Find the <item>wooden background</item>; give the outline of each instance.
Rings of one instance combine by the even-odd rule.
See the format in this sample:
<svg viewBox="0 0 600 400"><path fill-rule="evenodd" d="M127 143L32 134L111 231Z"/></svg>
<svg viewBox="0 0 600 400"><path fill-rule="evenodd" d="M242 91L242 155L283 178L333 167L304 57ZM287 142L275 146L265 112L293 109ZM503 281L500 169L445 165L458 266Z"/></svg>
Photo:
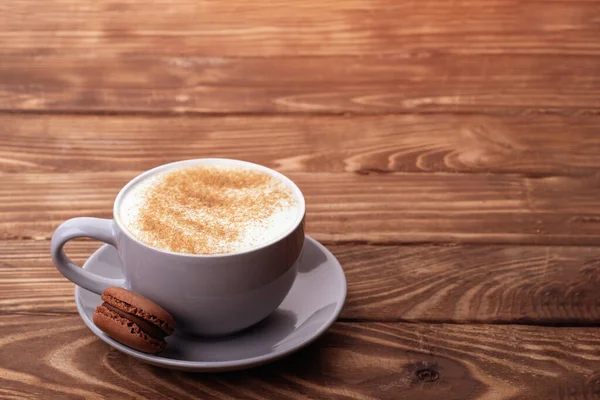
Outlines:
<svg viewBox="0 0 600 400"><path fill-rule="evenodd" d="M160 0L22 0L0 3L0 377L0 398L203 398L478 399L599 399L600 391L600 2L595 0L357 0L286 1ZM315 344L282 361L252 370L214 375L181 373L148 366L110 349L86 328L75 311L72 285L54 269L49 256L49 240L58 223L75 216L109 217L117 190L139 172L166 162L195 157L236 157L276 168L295 180L307 196L307 232L328 246L341 261L348 278L348 299L339 321ZM81 264L99 244L88 240L69 244L68 253Z"/></svg>

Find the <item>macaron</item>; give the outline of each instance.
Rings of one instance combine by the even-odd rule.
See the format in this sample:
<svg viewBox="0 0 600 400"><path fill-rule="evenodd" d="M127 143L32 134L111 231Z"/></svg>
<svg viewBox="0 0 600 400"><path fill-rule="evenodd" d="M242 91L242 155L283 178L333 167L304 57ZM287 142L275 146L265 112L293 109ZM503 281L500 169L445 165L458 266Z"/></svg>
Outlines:
<svg viewBox="0 0 600 400"><path fill-rule="evenodd" d="M93 317L94 324L106 334L115 340L129 347L143 352L155 354L161 352L166 346L165 338L173 333L175 329L175 320L166 310L150 300L140 295L125 289L117 287L108 287L101 296L103 303L96 308Z"/></svg>

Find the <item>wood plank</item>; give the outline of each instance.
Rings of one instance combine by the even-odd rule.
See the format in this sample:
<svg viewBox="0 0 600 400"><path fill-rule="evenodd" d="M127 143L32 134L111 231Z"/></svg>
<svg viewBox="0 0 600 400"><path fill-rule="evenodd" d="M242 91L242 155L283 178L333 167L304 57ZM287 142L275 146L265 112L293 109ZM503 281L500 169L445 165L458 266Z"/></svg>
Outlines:
<svg viewBox="0 0 600 400"><path fill-rule="evenodd" d="M182 159L202 157L223 157L244 159L279 169L285 172L436 172L515 173L533 176L556 175L594 175L600 173L600 118L596 116L532 116L412 115L381 116L322 116L310 118L291 116L171 117L87 116L77 115L65 116L5 115L0 118L0 172L86 171L139 170Z"/></svg>
<svg viewBox="0 0 600 400"><path fill-rule="evenodd" d="M366 57L362 56L255 58L174 58L158 54L148 55L92 57L70 52L56 55L3 57L0 67L0 110L139 113L153 112L186 113L277 113L281 112L322 113L470 112L485 113L597 113L600 109L600 56L552 55L457 55L435 54L422 57Z"/></svg>
<svg viewBox="0 0 600 400"><path fill-rule="evenodd" d="M0 377L2 394L27 397L142 398L286 398L295 399L318 398L361 399L509 399L592 399L597 393L599 380L600 328L561 328L485 325L473 326L465 325L363 324L337 323L317 342L296 354L275 363L247 371L201 375L166 370L141 363L110 348L90 333L77 316L49 317L1 316L0 357L3 361Z"/></svg>
<svg viewBox="0 0 600 400"><path fill-rule="evenodd" d="M307 232L322 241L345 241L379 243L412 243L433 242L551 244L597 245L600 241L600 216L597 204L600 187L600 175L586 178L556 177L535 179L509 175L400 173L363 175L346 173L287 173L303 190L307 203ZM0 174L0 238L48 238L59 223L71 217L84 216L111 217L114 199L120 188L137 175L137 171L116 172L36 173Z"/></svg>
<svg viewBox="0 0 600 400"><path fill-rule="evenodd" d="M421 57L442 52L465 54L527 53L534 54L600 54L598 39L600 11L595 1L583 0L522 1L518 0L409 0L400 2L392 0L346 0L297 3L283 0L262 0L232 3L217 1L166 0L148 2L139 0L94 0L41 2L36 0L0 4L0 33L3 37L2 60L7 53L20 52L24 55L80 54L90 56L112 54L164 54L177 57L198 56L222 56L243 57L328 55L399 55L407 57Z"/></svg>
<svg viewBox="0 0 600 400"><path fill-rule="evenodd" d="M600 247L496 246L448 246L414 245L403 246L327 245L344 267L348 284L348 297L340 319L347 321L379 321L534 324L553 325L600 326ZM73 285L58 273L49 258L49 245L47 241L0 241L0 314L26 314L37 315L72 314L76 312L73 296ZM69 256L81 265L98 246L97 242L71 242L66 250Z"/></svg>
<svg viewBox="0 0 600 400"><path fill-rule="evenodd" d="M260 113L296 112L325 113L378 113L450 111L487 113L596 112L600 111L600 49L598 20L600 13L594 2L577 0L533 1L502 0L460 1L430 0L426 1L352 0L301 4L266 0L233 6L227 2L173 1L148 4L139 0L125 2L112 0L73 2L69 0L41 4L36 0L28 0L0 8L0 35L6 44L0 51L0 110L67 111L87 112Z"/></svg>

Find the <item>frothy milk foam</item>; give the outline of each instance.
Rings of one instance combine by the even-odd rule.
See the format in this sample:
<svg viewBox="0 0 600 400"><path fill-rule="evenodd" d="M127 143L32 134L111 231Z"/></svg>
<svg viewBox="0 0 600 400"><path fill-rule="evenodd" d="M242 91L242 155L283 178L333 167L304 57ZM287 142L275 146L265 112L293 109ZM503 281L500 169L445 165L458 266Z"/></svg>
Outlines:
<svg viewBox="0 0 600 400"><path fill-rule="evenodd" d="M289 232L299 217L300 208L294 192L285 182L261 170L225 164L184 166L158 172L138 182L125 193L119 205L119 219L136 239L155 248L186 254L218 254L244 251L263 245Z"/></svg>

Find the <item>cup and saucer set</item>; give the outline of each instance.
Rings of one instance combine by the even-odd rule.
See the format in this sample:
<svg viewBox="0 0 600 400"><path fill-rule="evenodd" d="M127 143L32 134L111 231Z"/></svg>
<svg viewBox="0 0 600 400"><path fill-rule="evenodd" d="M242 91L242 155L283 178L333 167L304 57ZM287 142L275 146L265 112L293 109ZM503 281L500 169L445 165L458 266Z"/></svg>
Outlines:
<svg viewBox="0 0 600 400"><path fill-rule="evenodd" d="M52 238L51 247L52 258L60 272L75 284L75 299L78 312L89 329L102 340L119 351L150 364L166 368L199 372L216 372L249 368L277 360L312 343L333 324L341 312L346 296L346 280L342 267L333 254L318 242L304 233L305 202L301 192L291 180L275 171L253 163L224 159L195 159L163 165L141 174L126 185L116 197L112 220L86 217L70 219L59 226ZM288 232L271 241L246 251L222 254L200 255L176 253L151 247L138 240L127 230L119 216L119 205L131 190L147 178L169 170L197 166L230 166L264 172L283 182L292 190L297 201L298 217ZM158 354L151 354L133 349L108 336L94 322L94 312L103 302L100 295L109 287L125 288L155 302L175 317L177 327L174 334L166 338L166 348ZM62 250L67 241L79 237L90 237L106 243L87 259L82 268L73 263Z"/></svg>

